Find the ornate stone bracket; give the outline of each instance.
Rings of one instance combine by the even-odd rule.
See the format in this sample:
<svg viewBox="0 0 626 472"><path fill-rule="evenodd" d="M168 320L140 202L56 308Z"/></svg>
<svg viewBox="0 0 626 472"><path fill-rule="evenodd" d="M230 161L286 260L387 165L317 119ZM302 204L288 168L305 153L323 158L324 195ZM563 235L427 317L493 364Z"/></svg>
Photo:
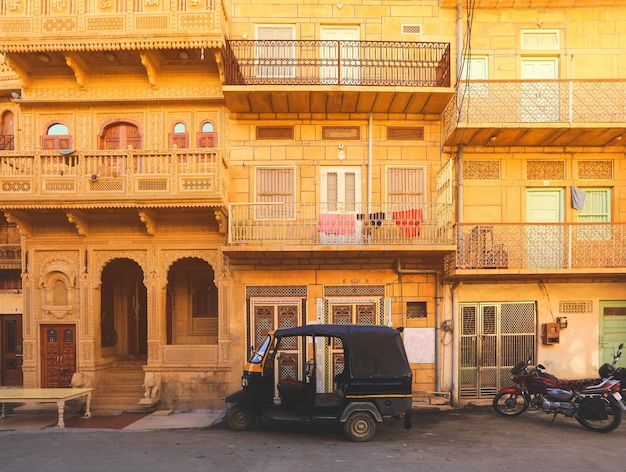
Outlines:
<svg viewBox="0 0 626 472"><path fill-rule="evenodd" d="M28 220L23 216L18 213L14 212L4 212L6 220L10 223L15 224L21 235L29 237L32 236L32 226Z"/></svg>
<svg viewBox="0 0 626 472"><path fill-rule="evenodd" d="M141 221L145 224L148 235L153 236L156 234L156 215L154 212L145 210L139 212L139 217Z"/></svg>
<svg viewBox="0 0 626 472"><path fill-rule="evenodd" d="M82 236L86 236L88 232L89 224L87 219L81 214L77 212L67 212L66 215L69 222L74 224L76 228L79 235Z"/></svg>
<svg viewBox="0 0 626 472"><path fill-rule="evenodd" d="M140 53L141 62L144 66L146 70L149 83L152 88L156 88L157 84L157 71L158 69L154 56L147 53Z"/></svg>
<svg viewBox="0 0 626 472"><path fill-rule="evenodd" d="M86 83L86 65L76 57L68 54L65 57L66 64L71 68L74 74L77 84L82 88L84 88Z"/></svg>
<svg viewBox="0 0 626 472"><path fill-rule="evenodd" d="M226 212L221 208L215 208L214 211L215 218L218 224L219 230L220 235L225 236L227 231L228 223L228 218Z"/></svg>

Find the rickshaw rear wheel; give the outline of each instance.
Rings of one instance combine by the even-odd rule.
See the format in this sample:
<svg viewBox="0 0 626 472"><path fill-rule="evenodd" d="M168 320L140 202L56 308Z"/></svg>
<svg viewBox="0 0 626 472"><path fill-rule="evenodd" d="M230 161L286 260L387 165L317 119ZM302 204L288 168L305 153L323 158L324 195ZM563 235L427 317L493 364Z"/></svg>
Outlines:
<svg viewBox="0 0 626 472"><path fill-rule="evenodd" d="M364 442L370 440L376 434L377 424L375 419L369 412L353 412L348 418L345 424L344 429L345 433L350 440L356 442Z"/></svg>
<svg viewBox="0 0 626 472"><path fill-rule="evenodd" d="M252 426L255 419L254 415L251 410L246 406L241 404L237 404L228 409L227 420L229 427L233 430L240 431L249 430Z"/></svg>

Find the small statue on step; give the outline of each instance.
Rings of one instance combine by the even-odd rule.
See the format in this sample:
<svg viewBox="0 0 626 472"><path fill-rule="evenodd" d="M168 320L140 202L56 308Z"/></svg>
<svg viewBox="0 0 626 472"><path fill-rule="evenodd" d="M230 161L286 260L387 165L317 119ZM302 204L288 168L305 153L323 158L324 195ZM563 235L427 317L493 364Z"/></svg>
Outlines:
<svg viewBox="0 0 626 472"><path fill-rule="evenodd" d="M144 399L149 399L147 400L153 401L157 399L159 395L160 391L161 378L160 373L150 372L146 372L145 374L143 387L145 388Z"/></svg>

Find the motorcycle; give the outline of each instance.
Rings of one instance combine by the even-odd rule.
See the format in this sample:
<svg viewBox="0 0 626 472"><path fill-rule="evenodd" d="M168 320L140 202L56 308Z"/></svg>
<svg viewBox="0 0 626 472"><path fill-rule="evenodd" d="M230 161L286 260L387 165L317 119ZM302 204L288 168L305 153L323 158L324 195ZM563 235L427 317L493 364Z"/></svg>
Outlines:
<svg viewBox="0 0 626 472"><path fill-rule="evenodd" d="M621 356L624 345L622 342L618 347L617 351L614 355L613 364L607 363L603 364L599 369L599 373L602 379L612 379L619 380L621 385L622 392L626 386L626 368L622 367L616 367L616 365L619 360ZM624 396L623 391L621 396Z"/></svg>
<svg viewBox="0 0 626 472"><path fill-rule="evenodd" d="M493 407L498 414L511 417L524 413L529 407L553 415L552 423L558 414L574 418L586 429L597 432L611 432L620 425L623 411L626 407L621 400L620 381L612 378L600 379L560 380L545 371L545 367L540 364L533 367L530 359L519 363L511 369L511 379L515 385L501 388L493 399Z"/></svg>

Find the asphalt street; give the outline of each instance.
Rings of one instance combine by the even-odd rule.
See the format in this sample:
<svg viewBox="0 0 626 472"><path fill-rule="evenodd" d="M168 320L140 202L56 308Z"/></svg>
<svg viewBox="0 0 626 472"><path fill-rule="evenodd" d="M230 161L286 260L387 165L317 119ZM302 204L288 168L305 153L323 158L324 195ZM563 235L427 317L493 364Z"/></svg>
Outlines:
<svg viewBox="0 0 626 472"><path fill-rule="evenodd" d="M19 429L0 432L0 472L40 471L168 471L261 471L318 472L344 470L349 471L476 471L554 469L573 471L625 471L626 423L613 432L603 434L587 431L574 420L559 416L551 426L552 417L541 412L528 412L516 418L501 417L487 407L444 411L428 410L413 413L413 429L405 430L401 419L390 426L380 426L374 440L364 443L348 442L337 425L260 424L245 432L231 432L222 420L208 427L149 430L123 430L67 428Z"/></svg>

